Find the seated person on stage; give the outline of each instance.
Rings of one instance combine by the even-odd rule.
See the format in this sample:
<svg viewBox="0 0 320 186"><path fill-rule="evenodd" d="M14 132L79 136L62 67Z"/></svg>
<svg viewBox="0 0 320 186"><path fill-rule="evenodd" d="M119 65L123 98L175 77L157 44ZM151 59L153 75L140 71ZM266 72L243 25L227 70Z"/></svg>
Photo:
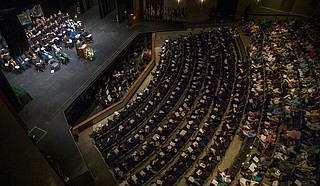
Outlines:
<svg viewBox="0 0 320 186"><path fill-rule="evenodd" d="M60 62L54 58L51 58L48 62L51 67L51 69L55 69L60 68Z"/></svg>
<svg viewBox="0 0 320 186"><path fill-rule="evenodd" d="M20 64L19 66L12 58L9 60L9 64L12 70L16 72L20 72L21 70Z"/></svg>
<svg viewBox="0 0 320 186"><path fill-rule="evenodd" d="M65 42L65 47L69 49L73 47L74 47L74 43L72 39L67 39Z"/></svg>
<svg viewBox="0 0 320 186"><path fill-rule="evenodd" d="M87 33L85 37L85 41L90 43L93 42L92 35L93 34L89 34Z"/></svg>
<svg viewBox="0 0 320 186"><path fill-rule="evenodd" d="M72 30L69 36L70 39L74 40L76 38L77 34L78 33Z"/></svg>
<svg viewBox="0 0 320 186"><path fill-rule="evenodd" d="M43 50L42 55L42 59L47 62L52 58L51 52L46 51L43 47L42 50L43 48L42 52Z"/></svg>
<svg viewBox="0 0 320 186"><path fill-rule="evenodd" d="M68 61L69 63L69 59L66 53L63 52L58 49L55 54L57 58L61 63L66 65L67 63Z"/></svg>
<svg viewBox="0 0 320 186"><path fill-rule="evenodd" d="M62 47L58 46L55 44L54 45L53 43L52 48L54 51L55 52L59 51L57 50L61 51L62 49Z"/></svg>
<svg viewBox="0 0 320 186"><path fill-rule="evenodd" d="M5 53L7 54L4 54L3 60L6 62L5 65L7 67L8 71L20 72L21 70L22 65L13 60L9 54L10 53Z"/></svg>
<svg viewBox="0 0 320 186"><path fill-rule="evenodd" d="M28 66L30 69L31 67L31 66L29 62L29 61L24 60L20 55L18 58L17 56L16 62L22 66L23 66L23 69L26 70Z"/></svg>
<svg viewBox="0 0 320 186"><path fill-rule="evenodd" d="M5 71L6 71L10 72L11 70L9 63L5 58L6 54L4 54L1 50L0 52L0 62L1 68Z"/></svg>
<svg viewBox="0 0 320 186"><path fill-rule="evenodd" d="M31 57L32 62L35 66L37 71L41 71L44 72L45 65L41 59L34 53L33 52L32 59Z"/></svg>

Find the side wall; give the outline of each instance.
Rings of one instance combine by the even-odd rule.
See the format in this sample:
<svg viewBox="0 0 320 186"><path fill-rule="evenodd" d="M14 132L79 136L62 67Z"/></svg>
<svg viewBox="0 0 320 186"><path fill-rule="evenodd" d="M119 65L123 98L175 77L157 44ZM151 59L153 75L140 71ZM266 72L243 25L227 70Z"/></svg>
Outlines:
<svg viewBox="0 0 320 186"><path fill-rule="evenodd" d="M0 185L50 185L60 186L64 185L60 178L56 174L45 159L40 152L31 141L22 128L19 124L18 120L8 108L8 101L6 101L4 95L0 92L0 129L1 133L0 154L1 164Z"/></svg>
<svg viewBox="0 0 320 186"><path fill-rule="evenodd" d="M204 0L204 1L201 5L200 0L183 0L181 1L186 1L187 13L187 22L204 22L209 21L210 13L211 8L215 7L213 6L217 7L217 0Z"/></svg>
<svg viewBox="0 0 320 186"><path fill-rule="evenodd" d="M251 4L252 9L251 13L254 14L266 14L291 15L312 16L316 14L320 14L315 10L320 10L319 6L320 1L316 0L294 0L290 1L286 0L262 0L258 3L257 4L257 0L239 0L236 12L236 16L235 17L236 19L240 19L244 16L244 12L247 7ZM280 9L286 9L283 7L292 7L286 3L292 2L294 4L289 12L283 11Z"/></svg>
<svg viewBox="0 0 320 186"><path fill-rule="evenodd" d="M178 2L177 4L177 0L164 0L164 5L162 6L167 8L169 7L170 9L175 8L180 8L180 9L184 8L186 10L187 1L190 1L188 0L180 0L179 4ZM183 17L185 18L174 18L175 21L179 21L186 22L188 17ZM185 14L187 14L188 15L186 11Z"/></svg>
<svg viewBox="0 0 320 186"><path fill-rule="evenodd" d="M309 16L313 16L316 12L315 10L318 4L319 6L320 2L319 0L296 0L293 7L291 11L293 13L305 15Z"/></svg>

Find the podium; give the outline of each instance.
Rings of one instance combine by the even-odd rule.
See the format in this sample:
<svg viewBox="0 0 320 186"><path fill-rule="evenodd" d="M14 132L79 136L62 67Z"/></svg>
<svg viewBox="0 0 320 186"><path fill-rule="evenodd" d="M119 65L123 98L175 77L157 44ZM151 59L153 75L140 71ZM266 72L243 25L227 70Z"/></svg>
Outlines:
<svg viewBox="0 0 320 186"><path fill-rule="evenodd" d="M82 45L83 46L77 48L77 51L80 59L86 59L86 49L90 47L90 45L89 44L86 44Z"/></svg>
<svg viewBox="0 0 320 186"><path fill-rule="evenodd" d="M134 26L140 23L140 21L139 12L135 12L134 14L129 14L127 19L128 21L128 25L131 26L129 27Z"/></svg>

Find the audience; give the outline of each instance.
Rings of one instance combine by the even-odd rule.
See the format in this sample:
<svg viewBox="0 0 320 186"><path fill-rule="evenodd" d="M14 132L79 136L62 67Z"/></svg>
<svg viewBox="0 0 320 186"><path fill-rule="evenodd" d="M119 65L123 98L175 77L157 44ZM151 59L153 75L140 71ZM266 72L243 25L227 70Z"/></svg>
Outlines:
<svg viewBox="0 0 320 186"><path fill-rule="evenodd" d="M144 46L143 41L136 42L130 51L123 55L125 57L120 57L119 63L115 63L110 69L108 73L101 77L100 83L96 97L99 103L99 105L105 108L120 100L129 89L143 71L147 65L151 60L151 46Z"/></svg>
<svg viewBox="0 0 320 186"><path fill-rule="evenodd" d="M235 135L239 134L244 143L253 144L249 149L256 151L245 154L245 159L235 156L234 165L241 164L239 185L258 185L262 183L269 185L279 185L283 182L299 185L315 185L318 178L320 165L319 132L319 54L319 37L309 37L318 34L317 28L311 24L302 24L295 21L273 22L272 21L251 22L244 26L243 30L250 38L251 43L247 50L248 54L244 51L240 37L235 28L222 28L207 33L191 34L172 40L167 40L162 47L159 64L149 85L122 111L114 115L112 119L91 135L96 145L103 155L107 164L112 168L115 177L121 185L173 185L183 178L188 185L203 185L209 182L213 185L230 185L236 178L238 171L228 170L218 171L217 177L212 179L212 173L223 159ZM110 77L105 77L97 97L104 106L111 104L113 99L121 99L121 91L130 88L122 85L134 78L135 73L140 70L138 61L145 52L141 50L134 52L123 62L127 65L114 70ZM108 95L112 95L111 100L108 100Z"/></svg>
<svg viewBox="0 0 320 186"><path fill-rule="evenodd" d="M97 147L112 170L115 178L122 185L175 185L180 179L184 179L188 185L203 185L209 181L211 185L230 185L236 178L237 172L227 169L223 171L218 170L217 177L212 179L212 173L222 161L230 144L237 133L245 143L254 144L255 151L246 154L246 161L237 161L243 159L235 156L234 164L242 164L237 185L259 185L260 183L277 186L283 183L299 185L316 185L320 171L320 116L319 77L320 73L319 60L319 29L311 23L303 23L296 21L265 21L252 21L243 26L243 31L251 40L246 52L241 47L242 42L235 27L221 28L205 33L191 34L172 40L166 40L162 47L159 62L148 86L121 111L115 113L112 119L91 134ZM3 46L0 52L0 66L5 71L19 73L33 67L38 71L44 71L47 64L53 69L57 69L61 63L67 65L70 60L63 48L70 49L92 42L92 36L77 18L72 19L69 15L60 13L32 20L34 27L25 31L31 48L13 60L7 48ZM150 61L152 53L149 42L146 47L143 41L138 41L133 48L119 59L122 63L116 63L99 80L95 96L100 106L106 108L120 100L134 83Z"/></svg>
<svg viewBox="0 0 320 186"><path fill-rule="evenodd" d="M256 46L254 41L249 48L249 52L252 62L256 66L260 66L264 71L263 76L259 78L264 84L265 89L263 93L264 97L264 102L263 113L261 116L260 131L257 135L259 141L258 146L259 153L251 156L251 160L247 163L243 163L241 174L240 185L245 185L254 182L258 183L261 182L268 185L278 185L284 183L289 183L297 185L317 185L317 181L319 173L319 158L320 153L319 144L319 92L319 64L318 66L319 55L315 52L319 50L319 33L316 27L309 23L300 23L296 21L283 22L279 21L276 22L262 21L256 30L252 30L252 25L259 25L259 23L251 23L245 26L245 30L251 37L251 41L255 40L254 35L264 35L263 42ZM312 117L310 113L315 113ZM312 33L313 37L309 37Z"/></svg>
<svg viewBox="0 0 320 186"><path fill-rule="evenodd" d="M157 175L160 170L175 157L180 157L178 161L162 176L156 179L156 184L172 185L191 166L202 151L210 141L220 123L223 116L228 106L228 101L232 96L231 107L228 112L230 116L226 117L227 121L224 126L225 131L216 137L217 141L210 152L216 153L214 162L221 160L226 147L230 144L237 128L237 124L240 120L244 107L245 96L239 96L247 89L246 64L242 62L242 57L237 62L234 52L229 53L225 51L240 50L233 47L238 43L234 37L239 37L233 28L223 28L219 30L197 35L182 36L175 41L167 40L160 55L160 66L167 65L168 70L164 74L161 81L157 78L159 74L154 74L154 79L148 87L122 112L115 114L113 121L111 120L98 131L90 135L95 139L96 145L104 156L107 163L113 168L116 179L125 181L121 184L141 185ZM129 172L139 166L141 171L135 174ZM203 119L210 110L211 116L207 121ZM236 89L232 91L233 83L236 83ZM151 162L142 166L141 162ZM121 76L114 72L113 77ZM211 49L209 53L206 52L209 47ZM158 85L152 82L158 80ZM219 78L220 83L214 81ZM241 52L237 51L238 58Z"/></svg>

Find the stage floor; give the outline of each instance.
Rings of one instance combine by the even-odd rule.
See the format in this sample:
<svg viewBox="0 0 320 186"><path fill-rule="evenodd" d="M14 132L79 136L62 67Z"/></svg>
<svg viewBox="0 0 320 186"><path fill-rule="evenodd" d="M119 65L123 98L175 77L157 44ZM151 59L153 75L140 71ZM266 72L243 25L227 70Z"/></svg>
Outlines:
<svg viewBox="0 0 320 186"><path fill-rule="evenodd" d="M185 29L184 24L173 23L145 22L134 28L127 27L125 23L119 24L115 21L115 13L112 13L103 19L100 19L99 13L97 5L78 17L82 20L82 24L92 33L94 42L91 45L95 52L96 58L93 62L88 62L81 60L77 57L75 49L68 50L64 50L68 55L71 61L67 66L62 65L60 70L51 75L49 67L43 72L37 72L34 68L20 74L9 73L3 72L11 85L17 85L25 89L31 96L33 100L27 104L19 114L30 130L36 126L47 132L45 136L37 144L37 146L44 156L49 155L57 162L58 162L65 173L71 179L87 171L87 168L70 132L70 128L67 124L63 112L71 101L75 98L75 96L86 84L89 80L95 77L100 68L111 62L108 60L119 48L124 43L134 34L138 32L160 31L167 30L181 30Z"/></svg>

